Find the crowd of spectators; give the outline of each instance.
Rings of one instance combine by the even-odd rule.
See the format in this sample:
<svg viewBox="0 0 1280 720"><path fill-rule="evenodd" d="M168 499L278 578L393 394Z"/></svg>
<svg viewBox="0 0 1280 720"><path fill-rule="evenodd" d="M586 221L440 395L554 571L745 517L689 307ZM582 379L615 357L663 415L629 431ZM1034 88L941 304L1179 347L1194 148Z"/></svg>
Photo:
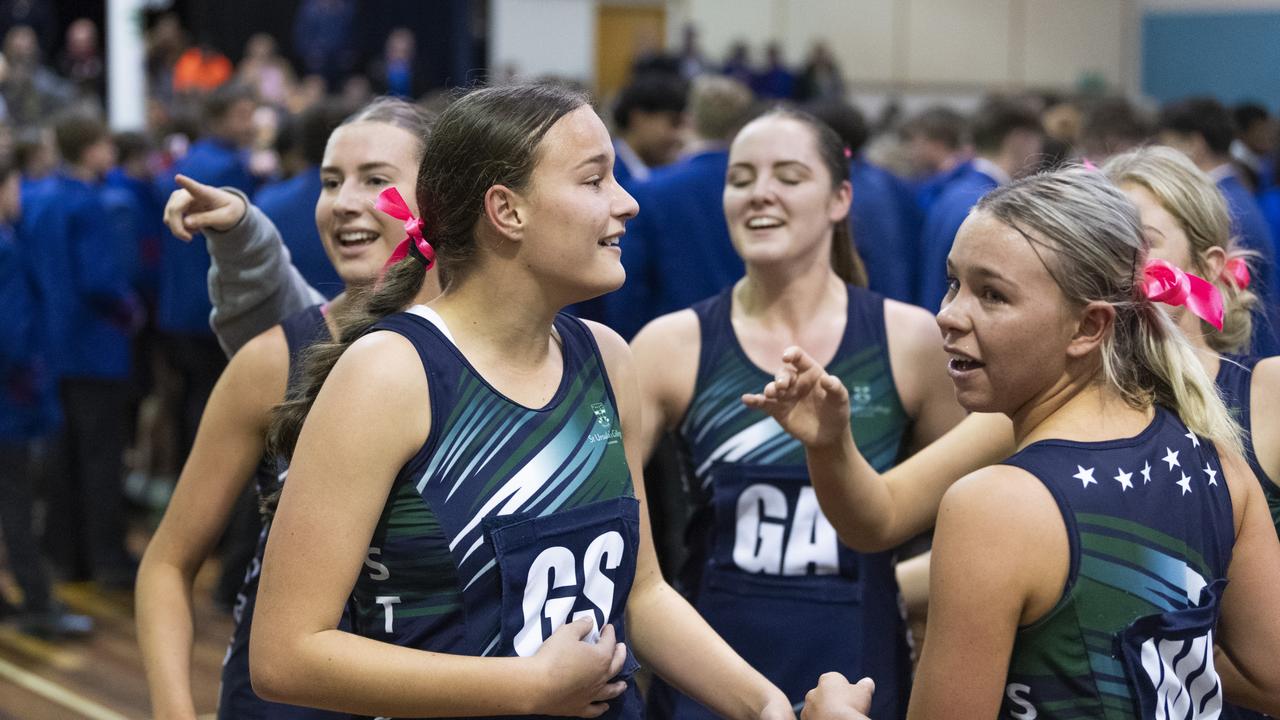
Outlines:
<svg viewBox="0 0 1280 720"><path fill-rule="evenodd" d="M277 224L299 269L312 285L332 296L343 289L318 242L313 213L326 137L343 116L381 93L421 98L413 73L416 38L408 28L389 32L382 53L364 70L332 38L353 6L346 0L304 2L294 31L310 39L299 66L288 61L271 35L253 35L234 63L226 49L192 42L176 15L156 17L147 27L147 130L111 135L103 121L105 71L99 27L86 18L70 23L58 58L45 58L52 31L33 3L0 2L3 53L0 81L0 288L11 314L0 340L5 383L0 391L0 526L24 599L20 610L0 601L0 615L15 615L26 629L49 634L85 632L88 621L61 610L48 591L50 577L34 548L43 548L58 578L95 581L104 588L129 589L137 565L126 543L127 507L161 508L194 437L202 408L226 361L208 326L207 253L202 242L182 243L164 230L160 211L178 173L245 193ZM944 259L958 226L978 197L1011 179L1064 162L1093 161L1151 141L1176 146L1220 183L1242 242L1257 254L1253 282L1267 302L1256 351L1274 355L1278 347L1270 321L1277 309L1274 236L1280 235L1280 193L1275 170L1278 122L1255 102L1231 109L1210 98L1193 98L1153 110L1121 97L1034 95L986 97L973 113L941 105L906 115L890 112L870 121L856 106L829 48L815 43L801 67L789 67L778 44L767 45L758 63L745 41L716 64L701 51L692 27L674 53L637 57L631 83L599 107L614 129L617 177L639 201L641 213L629 226L622 255L629 279L622 290L576 309L632 336L646 321L716 293L742 275L743 266L730 243L721 205L730 140L766 102L794 101L829 123L846 141L853 191L852 230L875 291L935 310L945 291ZM228 549L218 600L229 606L256 533L253 499L246 495ZM442 94L421 99L428 104L448 102Z"/></svg>

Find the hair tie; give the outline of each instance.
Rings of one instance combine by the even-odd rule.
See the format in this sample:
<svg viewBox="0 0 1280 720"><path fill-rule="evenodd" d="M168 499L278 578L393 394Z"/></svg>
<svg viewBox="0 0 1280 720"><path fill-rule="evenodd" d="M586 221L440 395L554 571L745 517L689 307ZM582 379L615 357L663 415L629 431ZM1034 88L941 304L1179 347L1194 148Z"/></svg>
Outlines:
<svg viewBox="0 0 1280 720"><path fill-rule="evenodd" d="M1214 285L1197 276L1185 272L1164 260L1150 259L1143 268L1143 281L1139 287L1141 294L1151 301L1176 306L1185 306L1195 315L1221 331L1224 312L1221 294Z"/></svg>
<svg viewBox="0 0 1280 720"><path fill-rule="evenodd" d="M843 149L844 158L848 160L853 158L853 154L852 150L849 146L845 146Z"/></svg>
<svg viewBox="0 0 1280 720"><path fill-rule="evenodd" d="M406 236L397 246L384 265L383 271L411 254L415 255L426 269L430 269L435 262L435 251L424 236L422 220L413 215L400 193L395 187L388 187L380 193L375 203L376 209L404 222Z"/></svg>
<svg viewBox="0 0 1280 720"><path fill-rule="evenodd" d="M1244 258L1238 257L1227 261L1220 276L1226 281L1230 283L1240 290L1244 290L1250 285L1251 277L1247 263Z"/></svg>

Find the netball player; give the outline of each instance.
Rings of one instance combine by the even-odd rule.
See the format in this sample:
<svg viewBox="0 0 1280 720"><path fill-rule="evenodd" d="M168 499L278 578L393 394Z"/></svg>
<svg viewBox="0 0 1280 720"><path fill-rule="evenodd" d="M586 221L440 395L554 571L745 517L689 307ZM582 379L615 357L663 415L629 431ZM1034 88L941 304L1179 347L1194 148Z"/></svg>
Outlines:
<svg viewBox="0 0 1280 720"><path fill-rule="evenodd" d="M365 307L366 314L339 323L339 344L322 347L309 365L307 392L282 410L276 438L291 463L267 549L250 651L254 687L271 699L378 716L528 715L638 717L632 650L661 676L723 716L790 717L787 698L737 656L661 578L653 553L640 484L627 469L641 467L637 436L640 411L629 352L617 334L557 313L562 307L614 289L624 280L617 245L636 204L612 179L613 150L603 125L580 96L556 87L518 85L477 90L455 102L437 120L419 169L417 195L423 221L410 223L413 256L392 267ZM424 267L435 256L445 288L438 299L423 289ZM336 629L344 606L351 609L352 633Z"/></svg>
<svg viewBox="0 0 1280 720"><path fill-rule="evenodd" d="M1260 488L1238 454L1238 432L1187 342L1156 302L1185 304L1203 318L1218 322L1209 284L1187 279L1173 266L1148 256L1142 225L1132 204L1099 173L1072 171L1022 181L983 198L958 235L948 263L952 286L938 320L952 358L950 368L960 402L970 409L1002 412L1011 418L1019 451L1005 462L971 474L948 491L939 511L931 583L931 625L912 698L912 717L1074 717L1079 716L1154 717L1158 707L1185 717L1216 717L1224 696L1256 709L1275 713L1280 676L1269 659L1280 642L1280 626L1269 590L1280 578L1280 550ZM849 455L846 440L827 433L838 417L820 395L841 389L801 356L798 365L749 403L767 408L812 448L824 443L846 446L827 456ZM800 404L773 400L815 382L822 387ZM1235 671L1219 677L1212 662L1215 639ZM791 382L796 368L807 375L803 383ZM810 466L827 462L810 452Z"/></svg>
<svg viewBox="0 0 1280 720"><path fill-rule="evenodd" d="M195 718L190 679L192 637L192 586L195 575L227 525L234 501L255 475L260 496L274 494L281 468L262 456L271 407L284 400L300 351L329 334L323 315L330 311L340 312L349 299L344 292L328 306L312 305L257 337L232 357L206 408L193 449L163 519L144 556L137 585L139 635L155 714L157 718ZM358 286L372 281L404 234L400 223L373 208L378 193L388 187L402 187L411 198L428 123L425 114L404 100L379 99L346 120L329 138L322 169L322 189L316 203L315 221L329 259L346 284ZM236 626L224 664L218 709L220 718L329 718L332 713L267 703L251 692L248 670L248 643L265 532L235 605ZM180 219L195 203L223 209L229 217L202 230L232 234L274 234L273 225L236 195L189 181L185 206L171 210L170 217Z"/></svg>
<svg viewBox="0 0 1280 720"><path fill-rule="evenodd" d="M697 498L689 535L693 558L684 579L695 608L733 648L783 690L797 707L824 670L874 678L877 690L871 716L888 720L905 714L910 664L891 553L858 554L842 546L818 506L804 466L803 446L764 413L744 407L739 398L768 382L782 350L795 343L813 349L854 398L848 414L860 450L877 470L887 470L901 454L931 442L964 417L947 377L940 339L930 313L865 290L866 277L849 235L850 184L844 144L830 128L807 113L779 108L745 125L731 145L723 203L730 236L747 269L745 277L715 297L652 322L633 341L643 404L642 450L649 452L662 432L674 429L687 453ZM662 686L656 690L674 718L712 717L711 711Z"/></svg>

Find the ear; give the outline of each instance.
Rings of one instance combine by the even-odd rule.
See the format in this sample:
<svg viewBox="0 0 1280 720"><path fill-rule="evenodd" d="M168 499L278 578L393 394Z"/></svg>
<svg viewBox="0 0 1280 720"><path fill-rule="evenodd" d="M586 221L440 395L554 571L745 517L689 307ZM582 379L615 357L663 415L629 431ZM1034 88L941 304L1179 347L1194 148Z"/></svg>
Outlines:
<svg viewBox="0 0 1280 720"><path fill-rule="evenodd" d="M829 219L832 223L846 220L849 214L852 200L852 189L851 182L846 178L834 192L829 203Z"/></svg>
<svg viewBox="0 0 1280 720"><path fill-rule="evenodd" d="M1076 329L1066 348L1068 356L1074 359L1083 358L1100 348L1113 327L1116 313L1114 306L1109 303L1098 301L1087 303L1080 313Z"/></svg>
<svg viewBox="0 0 1280 720"><path fill-rule="evenodd" d="M1218 246L1214 246L1204 252L1201 256L1199 265L1203 268L1206 275L1204 279L1214 284L1221 275L1227 261L1227 255L1225 250Z"/></svg>
<svg viewBox="0 0 1280 720"><path fill-rule="evenodd" d="M484 213L489 222L503 238L513 241L521 241L528 217L527 207L519 193L503 185L494 185L487 190L484 196Z"/></svg>

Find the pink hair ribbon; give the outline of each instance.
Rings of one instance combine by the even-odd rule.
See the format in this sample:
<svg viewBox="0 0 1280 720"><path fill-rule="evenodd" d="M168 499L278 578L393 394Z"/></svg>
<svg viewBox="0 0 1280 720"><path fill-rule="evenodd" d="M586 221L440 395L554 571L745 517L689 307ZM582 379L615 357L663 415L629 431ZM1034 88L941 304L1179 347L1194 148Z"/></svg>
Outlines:
<svg viewBox="0 0 1280 720"><path fill-rule="evenodd" d="M427 269L431 268L435 259L435 251L424 236L422 220L413 215L400 193L395 187L388 187L379 194L375 204L376 209L404 222L406 237L399 243L386 263L384 269L393 265L406 257L416 249L416 254Z"/></svg>
<svg viewBox="0 0 1280 720"><path fill-rule="evenodd" d="M1152 259L1145 264L1141 289L1145 297L1152 301L1175 306L1185 306L1195 315L1221 331L1224 312L1222 297L1218 289L1212 284L1199 277L1185 272L1164 260Z"/></svg>
<svg viewBox="0 0 1280 720"><path fill-rule="evenodd" d="M1234 285L1241 290L1245 289L1250 285L1251 277L1247 262L1242 258L1238 257L1227 261L1222 272L1222 277Z"/></svg>

